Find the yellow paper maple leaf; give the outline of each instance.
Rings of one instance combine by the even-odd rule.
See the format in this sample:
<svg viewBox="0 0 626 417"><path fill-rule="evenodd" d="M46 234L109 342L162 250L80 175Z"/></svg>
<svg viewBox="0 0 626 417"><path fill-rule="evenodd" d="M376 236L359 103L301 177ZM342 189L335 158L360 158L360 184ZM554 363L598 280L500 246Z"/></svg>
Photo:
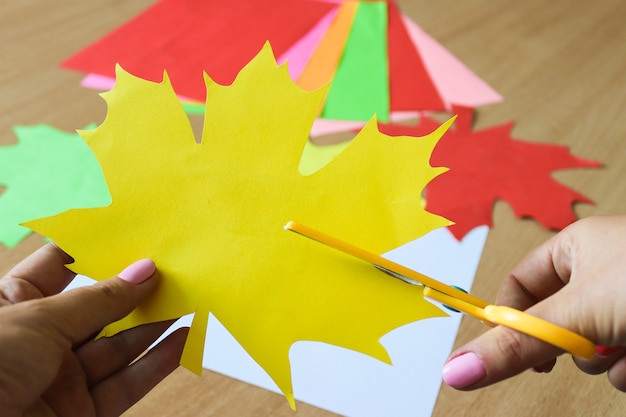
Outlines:
<svg viewBox="0 0 626 417"><path fill-rule="evenodd" d="M103 95L108 104L108 116L97 130L81 132L102 166L113 201L108 207L73 210L27 223L31 229L50 237L77 261L70 268L100 281L114 275L129 263L141 258L153 258L163 279L154 295L127 317L105 329L106 336L137 325L195 314L180 364L200 374L209 311L213 313L294 404L288 350L297 341L320 341L358 351L389 363L389 357L379 341L384 334L407 323L445 314L423 299L421 289L390 279L374 268L341 253L283 230L283 225L291 218L380 254L451 222L423 210L420 201L422 188L445 168L431 168L428 161L434 146L451 121L426 138L390 137L379 133L374 118L339 156L312 175L301 175L297 170L309 131L327 89L307 93L292 83L285 66L278 67L268 44L244 69L231 86L220 86L206 77L207 99L202 143L196 143L188 120L166 76L161 84L141 80L118 68L116 88Z"/></svg>

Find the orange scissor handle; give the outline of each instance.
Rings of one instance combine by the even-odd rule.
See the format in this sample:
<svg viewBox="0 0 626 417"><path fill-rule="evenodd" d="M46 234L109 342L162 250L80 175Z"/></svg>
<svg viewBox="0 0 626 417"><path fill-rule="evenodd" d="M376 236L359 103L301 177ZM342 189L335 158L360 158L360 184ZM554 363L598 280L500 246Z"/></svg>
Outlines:
<svg viewBox="0 0 626 417"><path fill-rule="evenodd" d="M595 344L588 339L570 330L514 308L504 306L488 305L484 307L478 307L431 288L424 287L424 296L433 299L478 318L488 324L495 325L502 325L531 336L564 350L575 356L590 359L595 355Z"/></svg>

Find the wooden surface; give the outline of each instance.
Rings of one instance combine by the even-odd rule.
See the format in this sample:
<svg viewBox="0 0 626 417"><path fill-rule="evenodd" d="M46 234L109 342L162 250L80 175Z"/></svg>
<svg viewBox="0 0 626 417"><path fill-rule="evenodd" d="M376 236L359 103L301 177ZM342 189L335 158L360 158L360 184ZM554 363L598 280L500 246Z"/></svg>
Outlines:
<svg viewBox="0 0 626 417"><path fill-rule="evenodd" d="M597 204L576 206L578 216L623 213L626 208L626 2L602 0L541 1L537 0L409 1L398 1L399 5L419 24L504 96L505 103L479 108L477 126L485 127L515 119L514 136L531 141L565 144L577 155L604 162L604 169L567 171L554 174L557 179L591 197ZM0 144L14 143L12 126L45 123L69 131L103 120L107 107L95 92L79 87L80 74L58 68L58 63L91 41L96 39L148 6L153 0L55 0L2 1L0 10ZM579 373L568 358L563 357L550 375L537 375L529 372L496 386L471 393L460 393L442 386L434 416L624 416L626 396L615 391L603 376L592 377ZM184 371L177 371L126 415L131 416L294 416L282 397L209 372L199 379ZM518 220L504 202L495 206L495 226L490 232L473 290L480 298L493 299L501 278L532 248L552 234L530 220ZM0 274L43 243L39 237L31 236L14 249L0 248ZM457 340L457 346L483 332L485 328L475 320L463 320ZM299 404L298 416L317 417L333 415L305 404Z"/></svg>

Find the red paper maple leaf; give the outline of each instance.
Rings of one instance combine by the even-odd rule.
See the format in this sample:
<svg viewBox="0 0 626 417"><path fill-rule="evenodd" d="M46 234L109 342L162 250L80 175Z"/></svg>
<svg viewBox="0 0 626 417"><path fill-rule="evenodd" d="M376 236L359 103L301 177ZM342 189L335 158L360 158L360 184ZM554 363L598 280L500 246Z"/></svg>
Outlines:
<svg viewBox="0 0 626 417"><path fill-rule="evenodd" d="M576 157L563 145L532 143L518 140L511 137L512 122L472 132L474 109L466 107L454 106L452 112L458 114L454 129L450 129L439 142L432 155L431 165L449 167L450 171L432 181L426 189L426 204L429 211L439 214L455 222L449 229L458 240L471 230L480 225L492 226L492 209L496 200L504 200L510 205L517 217L532 217L546 228L559 230L577 219L571 207L576 202L593 203L590 199L560 183L551 176L552 172L569 168L600 167L601 163ZM425 116L417 125L380 124L381 132L391 135L421 136L440 124L436 121Z"/></svg>

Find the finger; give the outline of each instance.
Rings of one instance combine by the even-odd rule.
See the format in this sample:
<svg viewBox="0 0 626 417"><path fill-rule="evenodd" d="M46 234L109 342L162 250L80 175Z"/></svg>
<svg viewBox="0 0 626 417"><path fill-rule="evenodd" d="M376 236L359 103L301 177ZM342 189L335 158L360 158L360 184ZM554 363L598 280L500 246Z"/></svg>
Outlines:
<svg viewBox="0 0 626 417"><path fill-rule="evenodd" d="M497 304L510 306L521 310L525 310L540 301L545 299L559 291L568 283L571 270L569 266L571 259L571 241L569 232L567 229L550 239L529 253L511 272L503 281L496 299Z"/></svg>
<svg viewBox="0 0 626 417"><path fill-rule="evenodd" d="M86 344L73 354L68 350L54 382L46 392L44 397L49 407L57 413L54 415L95 415L94 405L89 391L94 384L93 379L97 377L95 373L101 373L97 382L127 366L166 330L174 321L155 323L134 328L118 334L110 338L102 338L92 343ZM90 352L84 352L86 348Z"/></svg>
<svg viewBox="0 0 626 417"><path fill-rule="evenodd" d="M626 392L626 355L623 355L615 362L608 372L608 376L609 380L614 387L621 391Z"/></svg>
<svg viewBox="0 0 626 417"><path fill-rule="evenodd" d="M556 358L554 358L549 360L548 361L532 367L531 370L532 371L536 373L550 373L556 364Z"/></svg>
<svg viewBox="0 0 626 417"><path fill-rule="evenodd" d="M171 326L175 320L144 325L121 332L111 337L104 337L86 344L76 351L76 355L84 370L88 386L93 386L120 369L127 366L141 354Z"/></svg>
<svg viewBox="0 0 626 417"><path fill-rule="evenodd" d="M549 363L562 352L559 349L533 338L503 327L499 327L490 330L453 354L443 369L443 380L447 385L460 390L471 390L490 385L523 372L536 366L540 367Z"/></svg>
<svg viewBox="0 0 626 417"><path fill-rule="evenodd" d="M48 243L40 248L17 265L4 277L0 281L0 297L13 303L39 298L56 294L63 290L76 275L64 266L74 261L72 258L52 243Z"/></svg>
<svg viewBox="0 0 626 417"><path fill-rule="evenodd" d="M476 339L457 350L443 368L443 378L446 383L455 389L468 390L484 387L513 376L533 367L551 369L552 361L563 351L556 347L524 334L502 326L499 326L488 331ZM528 313L565 327L567 312L561 315L556 307L566 302L567 292L564 290L527 310Z"/></svg>
<svg viewBox="0 0 626 417"><path fill-rule="evenodd" d="M55 296L29 302L16 304L13 308L25 309L22 316L31 323L37 323L41 332L58 341L62 345L70 343L70 348L97 332L105 326L124 317L149 296L157 284L155 264L150 260L144 259L129 266L116 277L96 283L92 286L78 288Z"/></svg>
<svg viewBox="0 0 626 417"><path fill-rule="evenodd" d="M619 346L610 348L602 347L598 347L596 350L596 355L590 360L586 360L579 358L574 358L574 361L579 369L588 374L595 375L603 373L610 369L626 352L626 348Z"/></svg>
<svg viewBox="0 0 626 417"><path fill-rule="evenodd" d="M89 390L84 380L85 376L81 365L71 351L66 350L62 362L58 369L55 380L48 387L46 391L42 394L42 398L53 413L54 416L90 416L95 415L93 402L90 396ZM34 413L31 415L40 415Z"/></svg>
<svg viewBox="0 0 626 417"><path fill-rule="evenodd" d="M144 396L165 377L178 367L184 344L189 328L181 328L171 334L143 357L136 362L92 388L92 393L96 407L96 415L101 416L119 416Z"/></svg>

